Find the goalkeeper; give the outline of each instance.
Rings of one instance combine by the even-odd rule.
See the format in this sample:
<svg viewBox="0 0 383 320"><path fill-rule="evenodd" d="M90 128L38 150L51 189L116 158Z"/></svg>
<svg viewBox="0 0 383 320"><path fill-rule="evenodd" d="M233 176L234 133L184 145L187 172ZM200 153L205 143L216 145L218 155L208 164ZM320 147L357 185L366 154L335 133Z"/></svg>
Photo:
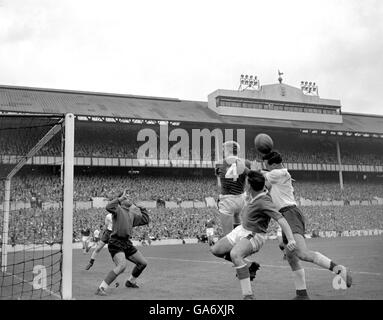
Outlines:
<svg viewBox="0 0 383 320"><path fill-rule="evenodd" d="M106 290L109 286L126 268L128 260L134 263L135 265L130 276L125 280L125 287L138 288L136 281L142 272L147 267L147 262L143 255L137 249L130 240L131 238L133 227L145 225L149 223L148 210L135 204L130 200L126 190L118 197L107 204L106 210L112 214L113 224L113 229L109 240L108 249L116 266L115 268L108 273L96 291L96 295L107 296Z"/></svg>

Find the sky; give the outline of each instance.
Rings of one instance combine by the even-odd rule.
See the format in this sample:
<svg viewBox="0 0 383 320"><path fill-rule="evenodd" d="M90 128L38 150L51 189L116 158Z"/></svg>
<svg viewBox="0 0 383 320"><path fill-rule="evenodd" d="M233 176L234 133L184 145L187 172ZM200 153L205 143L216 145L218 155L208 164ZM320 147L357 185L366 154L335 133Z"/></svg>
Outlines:
<svg viewBox="0 0 383 320"><path fill-rule="evenodd" d="M238 89L240 74L257 75L262 85L277 83L278 70L283 71L283 83L298 87L301 80L313 81L318 84L320 98L340 99L343 112L365 113L383 115L383 107L380 97L383 86L383 1L379 0L248 0L195 0L191 1L175 0L142 0L138 1L120 0L0 0L0 84L36 87L168 97L189 100L207 101L208 94L217 89Z"/></svg>

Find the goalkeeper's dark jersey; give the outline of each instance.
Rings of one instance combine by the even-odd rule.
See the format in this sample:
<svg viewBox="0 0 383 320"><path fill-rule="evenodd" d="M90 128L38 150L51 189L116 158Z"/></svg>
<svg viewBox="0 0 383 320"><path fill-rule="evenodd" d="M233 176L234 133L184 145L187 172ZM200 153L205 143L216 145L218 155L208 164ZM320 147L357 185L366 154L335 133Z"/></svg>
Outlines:
<svg viewBox="0 0 383 320"><path fill-rule="evenodd" d="M110 202L109 202L105 209L112 214L113 225L112 228L111 238L126 239L131 238L133 227L149 224L149 220L148 211L143 207L133 205L128 208L120 204L118 197Z"/></svg>

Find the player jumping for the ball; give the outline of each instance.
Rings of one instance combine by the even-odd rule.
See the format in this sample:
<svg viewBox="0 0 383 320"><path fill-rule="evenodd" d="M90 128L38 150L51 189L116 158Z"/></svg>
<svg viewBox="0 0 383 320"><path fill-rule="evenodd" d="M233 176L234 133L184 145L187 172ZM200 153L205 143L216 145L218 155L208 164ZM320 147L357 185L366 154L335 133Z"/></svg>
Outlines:
<svg viewBox="0 0 383 320"><path fill-rule="evenodd" d="M270 190L270 194L275 205L280 213L285 217L291 228L298 248L293 252L286 250L286 258L293 272L296 291L296 299L308 299L305 278L305 273L303 268L300 263L300 260L313 263L321 267L340 274L348 287L352 286L352 278L348 269L341 265L338 265L333 261L319 252L309 250L306 245L304 236L305 232L305 219L295 200L291 176L288 171L282 164L282 157L277 151L272 151L263 156L264 164L268 172L264 172L266 180L266 185ZM282 231L283 244L287 243L286 235Z"/></svg>
<svg viewBox="0 0 383 320"><path fill-rule="evenodd" d="M91 258L88 264L85 269L88 270L92 267L97 256L106 244L108 244L110 236L112 232L112 214L108 213L105 218L105 223L104 230L102 234L101 238L97 245L95 249L92 253Z"/></svg>
<svg viewBox="0 0 383 320"><path fill-rule="evenodd" d="M227 254L229 253L236 270L244 299L254 299L250 281L250 273L248 264L245 260L246 257L254 253L258 252L266 241L265 235L271 218L275 219L281 227L288 239L287 248L293 252L295 248L295 241L291 230L286 220L276 209L267 190L265 192L265 178L260 172L254 171L249 171L247 178L249 186L249 194L250 200L241 213L242 223L238 226L227 235L219 240L211 249L212 253L218 257L226 258Z"/></svg>
<svg viewBox="0 0 383 320"><path fill-rule="evenodd" d="M220 215L221 222L224 235L228 234L234 228L240 224L240 219L239 215L245 204L244 190L246 175L244 171L245 168L239 168L237 159L239 161L238 155L240 147L238 143L234 141L228 141L223 144L224 156L223 163L216 165L215 173L217 177L218 187L220 188L220 192L218 202L218 208ZM245 166L250 169L250 162L246 160L245 162Z"/></svg>
<svg viewBox="0 0 383 320"><path fill-rule="evenodd" d="M97 289L96 294L104 296L107 295L106 290L109 286L126 268L128 260L134 263L135 265L130 276L125 282L125 287L138 288L136 280L147 266L147 262L143 255L134 247L130 239L132 234L133 227L147 225L149 221L148 211L143 207L136 205L130 201L126 190L118 197L107 204L106 210L112 214L113 223L113 228L108 245L108 249L116 266L113 270L110 271Z"/></svg>
<svg viewBox="0 0 383 320"><path fill-rule="evenodd" d="M246 204L244 192L246 179L246 175L251 166L250 161L241 159L238 156L240 149L240 145L234 141L228 141L223 144L224 157L223 162L224 163L216 165L215 173L217 177L218 187L220 188L220 192L218 200L218 207L223 233L225 236L241 223L240 218L240 213ZM251 280L253 280L260 265L256 262L249 262L250 264ZM230 255L228 254L226 258L230 262Z"/></svg>

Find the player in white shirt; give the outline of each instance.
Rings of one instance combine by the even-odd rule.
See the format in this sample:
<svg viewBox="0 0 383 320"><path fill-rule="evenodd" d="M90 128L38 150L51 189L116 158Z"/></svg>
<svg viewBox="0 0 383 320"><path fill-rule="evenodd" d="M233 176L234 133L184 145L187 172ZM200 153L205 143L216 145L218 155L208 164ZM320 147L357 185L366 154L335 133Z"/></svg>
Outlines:
<svg viewBox="0 0 383 320"><path fill-rule="evenodd" d="M96 258L98 254L102 249L109 241L110 235L112 231L112 214L108 213L105 218L105 224L101 239L98 244L94 251L92 253L91 258L88 264L85 269L88 270L92 267Z"/></svg>
<svg viewBox="0 0 383 320"><path fill-rule="evenodd" d="M100 230L98 228L94 231L93 236L93 241L97 244L99 242L100 238ZM102 225L99 227L102 228Z"/></svg>
<svg viewBox="0 0 383 320"><path fill-rule="evenodd" d="M273 151L263 157L264 165L268 171L264 173L267 181L266 185L270 190L270 194L277 209L285 218L289 224L294 236L297 248L294 252L290 252L286 247L286 257L294 275L297 296L296 299L308 299L305 280L305 273L303 268L300 263L300 260L313 263L319 266L341 275L349 288L352 283L352 279L349 270L343 266L335 263L330 259L319 252L312 251L307 248L305 240L305 219L302 212L297 206L294 195L294 189L292 183L292 178L289 172L282 164L282 157L277 151ZM282 232L282 237L284 244L288 243L286 237Z"/></svg>

